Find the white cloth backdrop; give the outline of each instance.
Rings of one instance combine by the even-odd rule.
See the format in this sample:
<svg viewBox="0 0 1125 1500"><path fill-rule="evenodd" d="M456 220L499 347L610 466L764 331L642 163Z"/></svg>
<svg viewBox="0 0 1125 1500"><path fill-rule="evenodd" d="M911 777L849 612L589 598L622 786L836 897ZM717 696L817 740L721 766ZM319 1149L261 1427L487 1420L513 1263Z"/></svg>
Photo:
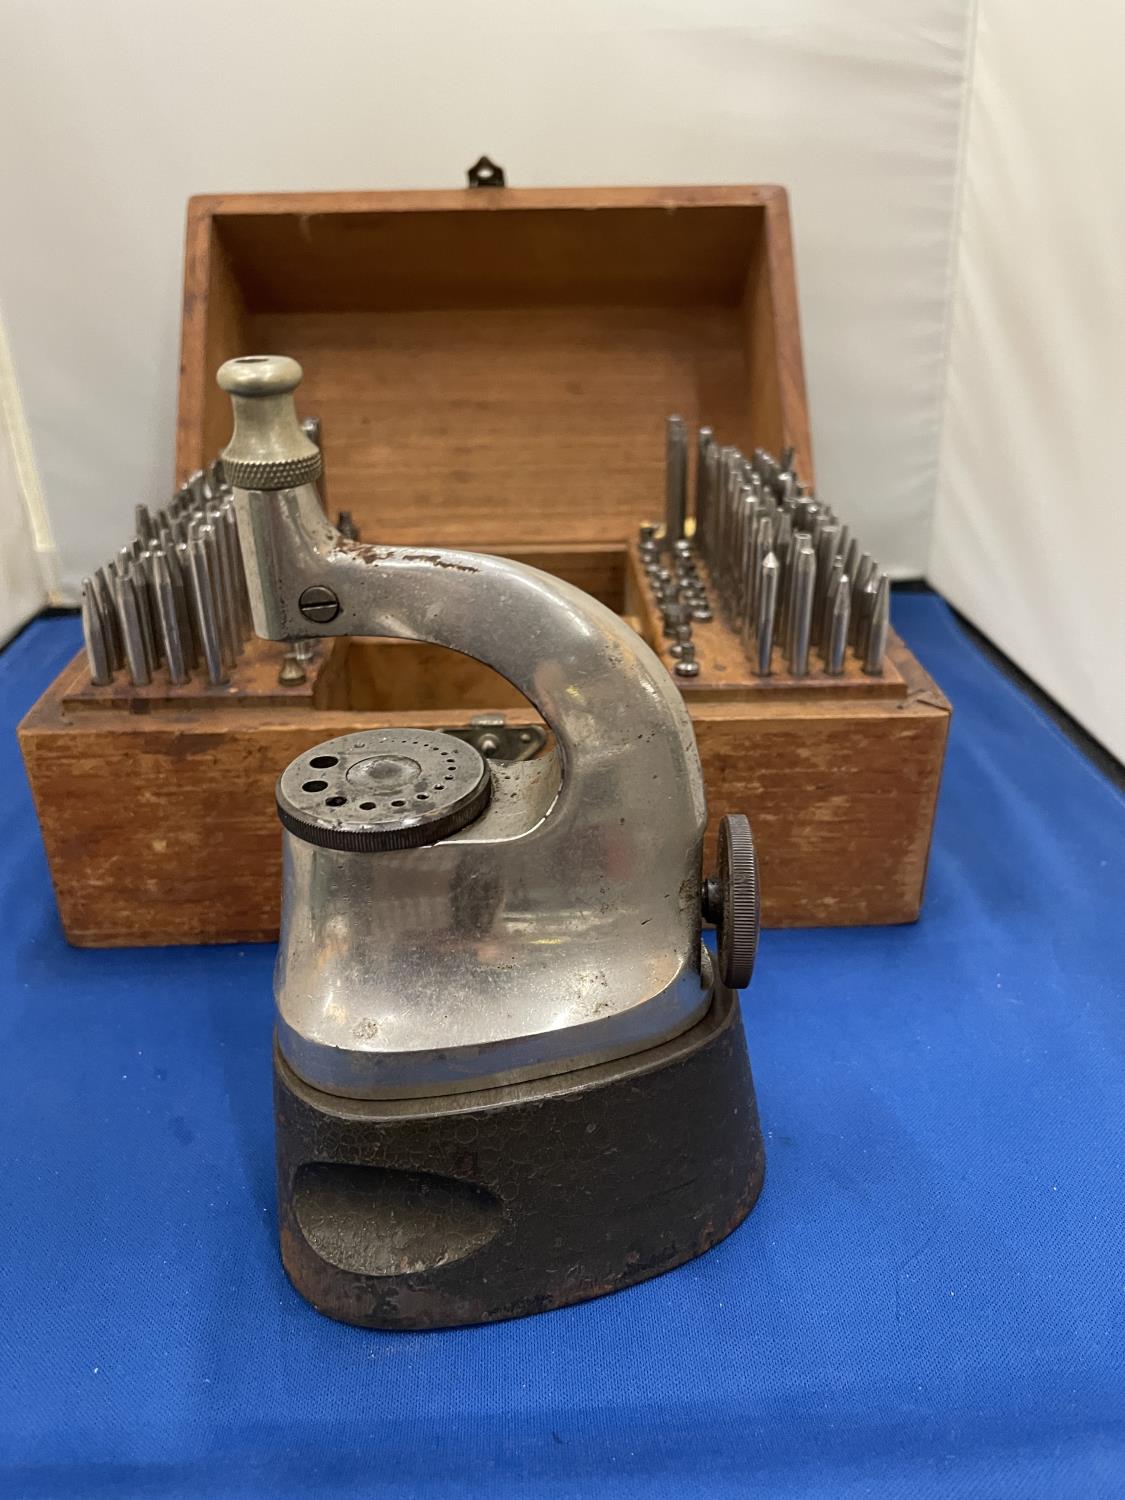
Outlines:
<svg viewBox="0 0 1125 1500"><path fill-rule="evenodd" d="M42 508L24 420L2 321L0 321L0 646L46 603L54 556L49 531ZM37 540L45 549L43 555L37 549ZM36 537L33 514L41 536Z"/></svg>
<svg viewBox="0 0 1125 1500"><path fill-rule="evenodd" d="M940 478L930 573L937 587L1120 759L1125 759L1125 512L1118 467L1125 410L1125 123L1119 75L1125 48L1125 7L1117 0L1088 0L1081 6L1059 6L1052 0L979 0Z"/></svg>
<svg viewBox="0 0 1125 1500"><path fill-rule="evenodd" d="M0 646L47 602L47 591L39 570L33 539L18 484L16 468L0 412Z"/></svg>
<svg viewBox="0 0 1125 1500"><path fill-rule="evenodd" d="M130 525L133 504L165 497L171 477L185 199L200 191L459 186L466 166L483 150L500 160L518 185L776 181L791 189L819 483L896 575L920 574L925 564L937 461L959 136L970 0L580 0L498 0L474 7L448 0L361 6L352 0L180 0L172 5L133 0L41 5L0 0L0 206L0 298L56 544L61 588L69 593Z"/></svg>

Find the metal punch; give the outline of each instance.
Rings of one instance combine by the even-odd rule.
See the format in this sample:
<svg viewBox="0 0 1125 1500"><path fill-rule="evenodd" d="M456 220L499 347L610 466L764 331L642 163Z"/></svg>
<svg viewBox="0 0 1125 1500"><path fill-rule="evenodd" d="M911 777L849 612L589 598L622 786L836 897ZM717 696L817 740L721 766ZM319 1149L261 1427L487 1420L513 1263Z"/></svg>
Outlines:
<svg viewBox="0 0 1125 1500"><path fill-rule="evenodd" d="M691 585L703 589L702 561L717 596L717 610L728 628L739 635L751 671L760 678L771 675L774 648L781 646L788 672L798 676L844 677L849 654L866 675L883 674L890 626L890 586L875 560L829 504L811 493L796 474L794 448L786 445L778 458L758 447L747 460L736 447L721 444L711 426L699 427L695 444L694 516L686 516L688 435L682 418L667 418L665 466L665 545L692 547ZM662 605L667 603L652 540L642 535L639 555ZM770 608L762 611L761 599L766 556L774 557ZM713 617L708 597L692 601L692 621L705 626ZM675 642L678 617L664 611L665 634ZM690 665L680 673L684 677L697 675ZM847 593L846 604L840 600L841 581Z"/></svg>
<svg viewBox="0 0 1125 1500"><path fill-rule="evenodd" d="M92 686L109 688L123 672L133 686L144 687L161 680L178 689L194 681L225 689L242 656L251 631L250 604L239 541L237 515L221 459L215 459L206 469L197 470L160 510L140 503L134 509L135 535L106 566L83 581L82 615L85 650ZM280 659L279 682L288 686L307 680L307 655L297 662L295 647ZM301 425L319 449L320 421L311 417Z"/></svg>

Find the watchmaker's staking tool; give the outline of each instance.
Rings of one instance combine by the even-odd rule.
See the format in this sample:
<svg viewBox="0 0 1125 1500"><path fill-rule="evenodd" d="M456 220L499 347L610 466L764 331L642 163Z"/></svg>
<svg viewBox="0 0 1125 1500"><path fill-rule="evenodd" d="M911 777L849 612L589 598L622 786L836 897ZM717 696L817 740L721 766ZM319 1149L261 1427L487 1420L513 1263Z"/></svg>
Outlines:
<svg viewBox="0 0 1125 1500"><path fill-rule="evenodd" d="M254 356L225 363L218 380L234 401L235 429L223 461L235 497L254 627L269 640L335 635L401 637L450 647L492 666L540 711L554 739L538 759L488 762L458 737L421 728L358 731L305 751L279 778L276 801L284 830L284 899L276 984L275 1087L281 1247L286 1270L301 1293L326 1314L366 1326L412 1328L467 1324L517 1316L600 1295L667 1270L716 1244L747 1215L761 1188L765 1160L736 992L749 981L759 927L753 847L744 817L723 820L718 875L700 880L706 805L694 735L678 689L651 650L616 616L582 592L539 571L493 555L360 544L331 527L315 493L321 455L297 422L292 396L302 372L292 359ZM700 939L704 915L719 925L715 966Z"/></svg>

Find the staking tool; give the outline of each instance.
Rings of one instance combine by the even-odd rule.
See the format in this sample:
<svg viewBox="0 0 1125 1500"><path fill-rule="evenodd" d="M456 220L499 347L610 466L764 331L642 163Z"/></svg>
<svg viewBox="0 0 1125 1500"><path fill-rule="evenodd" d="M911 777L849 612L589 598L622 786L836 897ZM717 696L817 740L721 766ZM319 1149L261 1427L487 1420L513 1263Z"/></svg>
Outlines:
<svg viewBox="0 0 1125 1500"><path fill-rule="evenodd" d="M422 727L356 731L302 752L278 780L284 851L282 926L276 974L275 1104L282 1260L295 1287L325 1314L370 1327L419 1328L488 1322L581 1301L664 1272L711 1247L744 1219L761 1191L765 1160L736 992L749 981L757 945L758 895L753 843L744 817L722 820L719 872L704 884L701 867L706 814L698 750L680 692L654 653L621 619L575 587L503 557L351 541L328 522L316 490L321 457L293 410L301 367L282 356L232 359L218 374L234 405L235 430L222 462L233 491L254 629L279 642L318 636L402 637L449 647L492 666L534 704L551 734L542 754L522 761L486 760L461 738ZM703 917L719 924L718 959L702 945Z"/></svg>

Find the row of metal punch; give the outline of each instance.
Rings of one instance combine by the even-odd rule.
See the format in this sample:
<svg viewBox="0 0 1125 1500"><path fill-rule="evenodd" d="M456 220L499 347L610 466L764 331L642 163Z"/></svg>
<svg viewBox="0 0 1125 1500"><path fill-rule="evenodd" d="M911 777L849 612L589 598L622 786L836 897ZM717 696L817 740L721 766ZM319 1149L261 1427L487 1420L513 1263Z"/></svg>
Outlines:
<svg viewBox="0 0 1125 1500"><path fill-rule="evenodd" d="M165 507L153 513L146 504L135 507L135 536L103 567L82 581L82 625L91 684L108 687L122 671L133 686L148 686L162 670L171 686L187 685L198 672L214 687L226 684L252 633L249 598L239 541L237 514L220 458L194 473ZM305 681L314 642L292 642L284 649L277 680L292 687ZM320 423L312 417L303 423L307 435L320 447ZM341 521L352 535L349 518L342 512Z"/></svg>
<svg viewBox="0 0 1125 1500"><path fill-rule="evenodd" d="M867 675L882 674L890 621L890 579L826 502L816 498L797 478L792 448L776 458L759 448L748 459L735 447L718 444L710 427L700 427L696 449L693 527L688 525L689 458L687 426L678 415L666 422L666 501L663 533L649 524L641 528L640 556L661 609L678 676L698 675L692 628L711 619L711 605L698 561L705 563L724 622L740 636L756 676L770 676L775 669L775 650L791 676L805 677L819 670L830 677L844 676L849 651Z"/></svg>
<svg viewBox="0 0 1125 1500"><path fill-rule="evenodd" d="M122 669L134 686L147 686L162 667L171 685L186 685L200 668L213 685L225 684L251 632L250 610L233 501L218 459L205 470L196 472L166 507L152 514L146 504L135 507L135 537L82 584L82 623L92 683L107 686Z"/></svg>

